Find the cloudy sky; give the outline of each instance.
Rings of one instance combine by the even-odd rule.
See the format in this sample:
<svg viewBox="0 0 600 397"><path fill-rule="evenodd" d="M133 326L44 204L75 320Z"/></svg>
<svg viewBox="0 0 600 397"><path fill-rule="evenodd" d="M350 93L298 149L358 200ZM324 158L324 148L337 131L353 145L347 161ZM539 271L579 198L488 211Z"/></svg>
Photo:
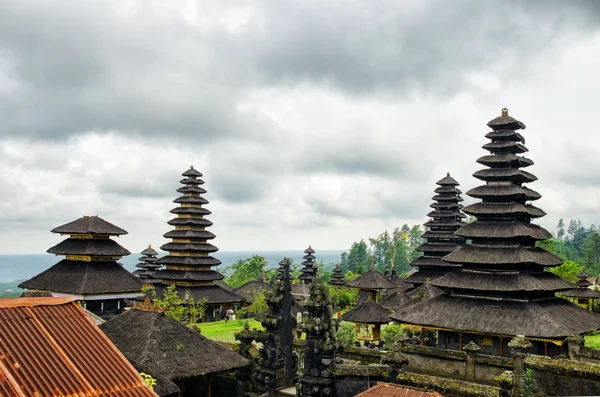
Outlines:
<svg viewBox="0 0 600 397"><path fill-rule="evenodd" d="M181 174L191 164L204 173L217 246L222 250L304 249L309 243L317 249L345 249L354 241L403 224L424 223L436 182L449 170L465 191L478 184L471 174L481 167L474 160L484 154L486 123L505 107L528 126L524 133L535 166L529 168L540 180L530 186L544 195L537 204L549 213L540 223L553 231L559 217L581 219L586 225L600 223L599 127L600 1L472 1L372 0L366 1L285 0L253 1L163 0L75 1L63 0L0 0L0 253L41 253L61 239L48 231L83 215L98 215L130 231L120 242L133 252L163 243Z"/></svg>

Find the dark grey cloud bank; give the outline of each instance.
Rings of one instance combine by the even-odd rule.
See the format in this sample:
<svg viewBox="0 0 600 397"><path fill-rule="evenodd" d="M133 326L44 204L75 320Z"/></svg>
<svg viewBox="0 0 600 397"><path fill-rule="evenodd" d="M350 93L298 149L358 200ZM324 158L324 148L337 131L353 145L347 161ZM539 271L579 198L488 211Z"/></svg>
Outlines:
<svg viewBox="0 0 600 397"><path fill-rule="evenodd" d="M595 1L377 1L356 3L312 1L218 2L183 2L195 6L185 14L145 5L126 10L117 2L26 1L0 1L0 145L22 142L21 152L1 151L10 179L0 191L0 198L9 202L24 200L34 206L36 196L18 174L32 170L62 181L45 189L56 203L28 213L12 205L0 213L0 223L13 226L30 222L55 222L74 210L85 212L86 206L73 204L95 196L93 210L117 213L125 219L135 220L135 205L119 207L123 199L161 201L170 209L181 170L193 162L205 172L211 205L218 203L245 211L221 222L260 226L304 227L309 223L332 228L338 219L423 219L435 180L446 172L446 158L451 155L465 191L474 184L470 175L478 166L473 162L482 152L484 123L496 113L476 116L481 130L476 143L458 120L465 115L407 114L385 128L376 125L373 109L390 102L400 107L418 101L444 104L465 93L476 96L483 90L471 77L480 73L495 75L518 86L537 72L533 65L566 49L564 39L588 38L599 31L600 3ZM285 119L275 120L269 106L257 107L257 96L263 95L276 106L279 91L299 98L285 99L291 108L281 114L306 113L301 125ZM115 150L112 158L86 155L86 146L95 144L89 133L127 138L115 141ZM321 97L330 98L319 114L305 104ZM106 168L105 163L122 161L127 157L140 157L143 161ZM580 175L572 183L599 185L593 176ZM331 175L343 181L338 189L333 189ZM570 166L556 173L569 180ZM361 107L372 108L365 116L356 115ZM585 149L580 158L593 165ZM324 179L307 182L316 175ZM543 153L532 153L534 161Z"/></svg>

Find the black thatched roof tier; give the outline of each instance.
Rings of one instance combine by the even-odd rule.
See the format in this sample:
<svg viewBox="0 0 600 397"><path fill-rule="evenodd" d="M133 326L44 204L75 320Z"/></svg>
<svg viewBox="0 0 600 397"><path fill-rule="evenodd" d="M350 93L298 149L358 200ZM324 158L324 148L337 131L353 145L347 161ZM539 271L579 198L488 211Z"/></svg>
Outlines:
<svg viewBox="0 0 600 397"><path fill-rule="evenodd" d="M523 187L512 184L495 185L491 185L486 185L480 186L472 189L467 192L468 195L474 198L487 199L491 200L501 198L501 199L518 200L537 200L541 198L540 194L526 187Z"/></svg>
<svg viewBox="0 0 600 397"><path fill-rule="evenodd" d="M130 252L113 240L107 238L105 239L89 239L69 238L50 248L46 252L58 255L73 255L96 256L104 256L119 257L129 255Z"/></svg>
<svg viewBox="0 0 600 397"><path fill-rule="evenodd" d="M533 161L527 158L510 153L501 155L497 154L493 155L488 155L480 157L477 162L483 165L494 168L505 167L515 167L513 168L533 166Z"/></svg>
<svg viewBox="0 0 600 397"><path fill-rule="evenodd" d="M358 277L354 280L345 284L350 287L366 290L374 290L395 288L396 285L383 276L381 273L374 269L372 269L362 275Z"/></svg>
<svg viewBox="0 0 600 397"><path fill-rule="evenodd" d="M205 189L198 186L195 186L187 185L177 189L176 191L180 193L187 194L185 193L192 194L204 194L208 192Z"/></svg>
<svg viewBox="0 0 600 397"><path fill-rule="evenodd" d="M391 322L389 316L392 312L379 304L369 300L362 303L358 306L342 315L342 320L355 323L370 324L385 324Z"/></svg>
<svg viewBox="0 0 600 397"><path fill-rule="evenodd" d="M503 108L501 112L501 116L494 118L486 124L496 132L510 130L517 130L526 128L525 124L518 120L508 115L508 109Z"/></svg>
<svg viewBox="0 0 600 397"><path fill-rule="evenodd" d="M273 288L271 285L263 281L257 280L252 280L239 287L234 289L235 293L243 297L245 301L251 303L256 293L258 293L269 290L272 290Z"/></svg>
<svg viewBox="0 0 600 397"><path fill-rule="evenodd" d="M414 287L411 283L407 283L405 278L399 278L392 280L395 285L395 289L398 289L404 292L406 292L413 289Z"/></svg>
<svg viewBox="0 0 600 397"><path fill-rule="evenodd" d="M206 239L204 240L214 239L216 236L212 232L205 230L173 230L164 234L163 237L167 238L188 239Z"/></svg>
<svg viewBox="0 0 600 397"><path fill-rule="evenodd" d="M563 262L559 257L541 248L533 247L504 247L500 246L496 247L484 247L473 245L466 245L442 258L446 262L465 265L467 264L482 265L520 265L533 264L543 266L560 266Z"/></svg>
<svg viewBox="0 0 600 397"><path fill-rule="evenodd" d="M187 215L191 214L196 215L210 215L211 211L207 209L203 208L195 207L178 207L171 210L170 209L170 213L177 214L182 214Z"/></svg>
<svg viewBox="0 0 600 397"><path fill-rule="evenodd" d="M147 245L149 246L140 253L145 256L152 257L158 255L158 252L151 247L151 245Z"/></svg>
<svg viewBox="0 0 600 397"><path fill-rule="evenodd" d="M154 377L159 377L171 380L193 377L228 371L250 365L249 361L236 353L210 340L179 322L161 313L130 310L101 325L101 329L130 362L141 366Z"/></svg>
<svg viewBox="0 0 600 397"><path fill-rule="evenodd" d="M117 236L129 234L128 232L97 216L83 216L83 217L63 225L57 227L51 230L52 233L69 234L88 234L111 235Z"/></svg>
<svg viewBox="0 0 600 397"><path fill-rule="evenodd" d="M234 288L229 285L222 280L216 280L212 283L215 285L221 288L231 292L234 292Z"/></svg>
<svg viewBox="0 0 600 397"><path fill-rule="evenodd" d="M411 264L413 266L420 266L418 267L425 266L429 267L432 266L438 266L451 268L452 267L456 268L461 267L461 265L447 262L442 260L440 257L429 257L421 256L412 261Z"/></svg>
<svg viewBox="0 0 600 397"><path fill-rule="evenodd" d="M309 286L307 284L301 283L295 283L297 284L292 284L291 288L291 292L295 300L300 301L307 300L310 294Z"/></svg>
<svg viewBox="0 0 600 397"><path fill-rule="evenodd" d="M179 297L187 301L191 296L196 303L206 297L207 299L206 304L211 305L218 304L242 302L244 299L234 292L216 285L206 286L181 286L179 285L176 287ZM155 286L158 298L162 298L164 290L169 286L161 283Z"/></svg>
<svg viewBox="0 0 600 397"><path fill-rule="evenodd" d="M218 251L218 248L211 244L204 242L191 242L185 243L173 242L167 243L161 246L161 250L172 252L180 252L203 253L210 253Z"/></svg>
<svg viewBox="0 0 600 397"><path fill-rule="evenodd" d="M220 280L224 278L222 274L218 272L213 270L195 271L186 271L165 269L160 271L161 272L156 275L160 275L160 278L163 279L183 281L205 281Z"/></svg>
<svg viewBox="0 0 600 397"><path fill-rule="evenodd" d="M579 298L596 299L600 299L600 293L594 290L593 290L586 288L575 288L577 289L573 289L566 291L565 290L562 294L566 297Z"/></svg>
<svg viewBox="0 0 600 397"><path fill-rule="evenodd" d="M502 153L506 152L517 153L524 153L529 151L523 144L513 141L508 140L504 141L498 141L487 143L481 147L493 153Z"/></svg>
<svg viewBox="0 0 600 397"><path fill-rule="evenodd" d="M421 238L430 239L430 238L437 239L450 240L454 240L448 242L454 246L454 241L463 241L463 237L457 236L453 231L442 230L434 231L426 230L421 236Z"/></svg>
<svg viewBox="0 0 600 397"><path fill-rule="evenodd" d="M487 299L468 298L448 295L442 295L436 298L405 307L390 315L391 318L404 324L411 324L459 331L511 336L523 335L527 337L548 338L558 338L562 339L570 335L592 331L600 328L600 315L584 309L563 299L552 299L537 301L503 301Z"/></svg>
<svg viewBox="0 0 600 397"><path fill-rule="evenodd" d="M583 270L579 272L576 276L576 277L581 278L586 278L590 277L590 275L584 271Z"/></svg>
<svg viewBox="0 0 600 397"><path fill-rule="evenodd" d="M185 204L209 204L208 200L202 197L190 196L181 196L173 201L174 203Z"/></svg>
<svg viewBox="0 0 600 397"><path fill-rule="evenodd" d="M462 209L464 213L478 217L491 216L501 217L502 216L535 218L547 215L544 211L530 204L512 203L482 203L482 202L466 206Z"/></svg>
<svg viewBox="0 0 600 397"><path fill-rule="evenodd" d="M415 251L427 253L448 253L453 251L459 248L462 244L432 243L427 242L414 249Z"/></svg>
<svg viewBox="0 0 600 397"><path fill-rule="evenodd" d="M459 186L459 184L455 179L451 177L449 173L447 173L447 175L435 183L438 185L441 186Z"/></svg>
<svg viewBox="0 0 600 397"><path fill-rule="evenodd" d="M510 140L516 142L520 142L525 144L525 140L521 134L517 132L513 129L498 129L500 130L495 130L486 134L485 137L492 140L497 141Z"/></svg>
<svg viewBox="0 0 600 397"><path fill-rule="evenodd" d="M536 272L532 273L518 272L507 272L503 273L495 272L483 272L463 271L448 274L431 282L433 286L442 288L446 288L454 290L470 290L475 284L478 290L492 292L523 292L546 291L550 290L555 291L562 291L574 288L572 283L550 272Z"/></svg>
<svg viewBox="0 0 600 397"><path fill-rule="evenodd" d="M378 303L385 308L394 311L398 310L409 303L413 300L407 294L400 290L396 290L391 294L387 296Z"/></svg>
<svg viewBox="0 0 600 397"><path fill-rule="evenodd" d="M339 264L337 264L333 270L329 284L331 285L342 286L346 284L344 280L344 276L342 272L342 270L339 266Z"/></svg>
<svg viewBox="0 0 600 397"><path fill-rule="evenodd" d="M424 271L419 270L419 271L413 273L406 277L405 282L406 282L418 285L426 283L428 280L432 281L443 276L444 274L440 272Z"/></svg>
<svg viewBox="0 0 600 397"><path fill-rule="evenodd" d="M420 301L429 300L442 295L442 291L430 283L424 283L412 290L407 293L408 296L413 299L419 299Z"/></svg>
<svg viewBox="0 0 600 397"><path fill-rule="evenodd" d="M525 223L517 221L500 223L482 220L482 221L465 225L456 232L457 235L470 239L476 238L505 239L524 238L528 237L537 240L543 240L552 238L552 234L547 231L543 228L537 225Z"/></svg>
<svg viewBox="0 0 600 397"><path fill-rule="evenodd" d="M208 227L213 225L213 223L207 219L193 218L175 218L168 221L167 223L172 226L187 226Z"/></svg>
<svg viewBox="0 0 600 397"><path fill-rule="evenodd" d="M19 284L19 288L23 288L81 295L130 293L141 292L141 282L115 261L99 262L91 262L63 260L55 265L34 277Z"/></svg>
<svg viewBox="0 0 600 397"><path fill-rule="evenodd" d="M515 168L491 168L477 171L472 175L476 178L485 181L502 181L509 180L520 183L533 182L537 180L536 176L526 171Z"/></svg>
<svg viewBox="0 0 600 397"><path fill-rule="evenodd" d="M163 265L198 266L217 266L221 264L221 261L217 259L210 256L165 256L156 260L155 263Z"/></svg>

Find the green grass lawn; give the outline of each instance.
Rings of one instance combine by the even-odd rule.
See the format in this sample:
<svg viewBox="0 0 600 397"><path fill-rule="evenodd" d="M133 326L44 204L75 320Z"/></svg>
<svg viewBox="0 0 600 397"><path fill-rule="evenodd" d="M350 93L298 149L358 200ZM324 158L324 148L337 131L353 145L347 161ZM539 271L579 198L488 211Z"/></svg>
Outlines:
<svg viewBox="0 0 600 397"><path fill-rule="evenodd" d="M585 338L585 346L596 349L600 349L600 333L595 333L597 334L590 335L586 335Z"/></svg>
<svg viewBox="0 0 600 397"><path fill-rule="evenodd" d="M235 332L241 331L244 327L246 320L236 320L225 322L223 319L222 321L202 323L199 324L202 335L210 339L227 342L236 342L234 335ZM254 328L263 329L260 322L253 319L249 320L250 329Z"/></svg>

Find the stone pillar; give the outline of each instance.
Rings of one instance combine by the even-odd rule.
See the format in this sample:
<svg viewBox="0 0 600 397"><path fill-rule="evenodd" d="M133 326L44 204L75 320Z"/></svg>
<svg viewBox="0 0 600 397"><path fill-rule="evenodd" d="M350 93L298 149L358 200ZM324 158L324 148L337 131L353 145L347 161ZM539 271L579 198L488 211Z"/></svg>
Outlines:
<svg viewBox="0 0 600 397"><path fill-rule="evenodd" d="M580 351L584 344L584 338L579 335L573 335L567 338L568 350L568 355L570 360L580 361Z"/></svg>
<svg viewBox="0 0 600 397"><path fill-rule="evenodd" d="M401 372L403 372L403 367L408 364L409 360L407 355L405 355L402 351L406 344L407 340L404 336L398 336L394 342L389 353L382 356L381 363L389 366L388 377L388 382L398 384L398 377Z"/></svg>
<svg viewBox="0 0 600 397"><path fill-rule="evenodd" d="M513 377L514 379L514 397L522 397L524 388L524 363L527 350L528 351L532 348L532 344L528 341L527 341L523 335L519 335L510 341L508 345L511 349L513 353L514 361Z"/></svg>
<svg viewBox="0 0 600 397"><path fill-rule="evenodd" d="M466 353L466 359L465 376L467 380L476 380L475 367L475 356L480 349L478 345L471 340L463 349Z"/></svg>

